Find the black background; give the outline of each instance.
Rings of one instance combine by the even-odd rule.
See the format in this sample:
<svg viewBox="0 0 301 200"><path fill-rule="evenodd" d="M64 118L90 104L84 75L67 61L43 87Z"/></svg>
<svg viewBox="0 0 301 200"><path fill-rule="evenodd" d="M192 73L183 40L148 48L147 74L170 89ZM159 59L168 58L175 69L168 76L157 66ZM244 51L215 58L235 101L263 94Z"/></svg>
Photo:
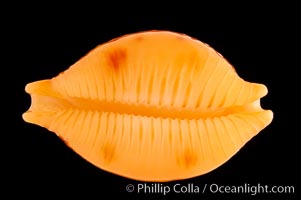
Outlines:
<svg viewBox="0 0 301 200"><path fill-rule="evenodd" d="M240 77L248 81L262 83L268 87L270 93L261 100L263 109L271 109L274 113L274 121L249 142L233 157L226 163L217 169L205 175L186 180L164 183L171 186L177 183L183 184L192 183L201 187L205 184L240 185L247 183L251 185L294 185L296 194L251 195L225 194L170 194L165 198L178 199L194 198L199 199L223 199L227 197L234 199L291 199L296 198L299 188L297 181L299 174L297 163L300 159L300 152L296 138L299 133L297 97L299 83L296 70L300 65L294 61L293 48L296 44L295 37L296 15L289 5L237 5L230 10L222 7L199 5L179 5L180 9L175 10L171 7L163 8L159 5L146 12L147 4L129 10L121 4L108 6L100 5L81 6L76 9L45 4L32 7L26 5L11 6L13 12L6 16L3 40L8 44L5 55L9 62L4 68L8 69L7 77L11 81L4 83L4 88L8 89L8 99L13 106L3 106L10 109L5 122L3 131L4 163L7 167L3 172L5 183L11 195L21 194L25 196L42 198L51 195L58 197L65 195L70 197L82 194L94 196L94 199L108 199L104 195L114 196L120 194L126 199L136 198L141 199L152 194L127 193L125 189L127 184L142 183L111 174L95 167L70 150L56 135L41 127L23 122L21 115L30 107L30 96L23 91L27 83L53 77L67 68L96 46L116 37L135 32L149 30L168 30L187 34L208 44L224 56L235 68ZM155 198L164 198L162 194L156 194Z"/></svg>

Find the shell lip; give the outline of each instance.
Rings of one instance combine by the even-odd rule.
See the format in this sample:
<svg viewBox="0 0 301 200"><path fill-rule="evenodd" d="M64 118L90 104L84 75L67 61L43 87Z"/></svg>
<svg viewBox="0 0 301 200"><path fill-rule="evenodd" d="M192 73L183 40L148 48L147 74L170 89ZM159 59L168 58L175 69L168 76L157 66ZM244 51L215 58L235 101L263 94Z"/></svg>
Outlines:
<svg viewBox="0 0 301 200"><path fill-rule="evenodd" d="M238 113L248 113L265 111L261 107L259 98L251 102L247 102L241 105L234 105L225 107L211 108L193 108L181 107L183 108L163 105L159 106L142 103L111 101L64 96L53 89L51 84L51 80L44 80L31 83L26 86L26 90L31 96L31 105L28 111L23 114L23 120L28 121L31 115L35 115L36 112L39 115L46 114L51 114L60 111L73 109L92 110L100 112L114 113L132 115L146 117L159 118L182 119L180 120L189 119L187 120L204 119L225 116ZM259 96L263 96L267 94L267 90L264 86Z"/></svg>

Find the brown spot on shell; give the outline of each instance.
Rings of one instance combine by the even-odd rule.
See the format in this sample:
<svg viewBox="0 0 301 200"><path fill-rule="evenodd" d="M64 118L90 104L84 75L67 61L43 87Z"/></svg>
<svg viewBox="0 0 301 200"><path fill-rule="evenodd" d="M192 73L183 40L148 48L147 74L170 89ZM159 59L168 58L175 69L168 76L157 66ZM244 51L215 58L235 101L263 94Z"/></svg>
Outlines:
<svg viewBox="0 0 301 200"><path fill-rule="evenodd" d="M143 39L143 37L142 36L138 36L133 39L137 42L141 42Z"/></svg>
<svg viewBox="0 0 301 200"><path fill-rule="evenodd" d="M118 70L123 63L124 65L125 61L126 63L127 53L125 49L114 49L114 50L110 52L107 56L108 62L109 67L111 67L116 70Z"/></svg>
<svg viewBox="0 0 301 200"><path fill-rule="evenodd" d="M112 145L108 143L104 144L101 150L102 157L105 163L107 163L107 164L111 162L115 154L115 147Z"/></svg>
<svg viewBox="0 0 301 200"><path fill-rule="evenodd" d="M195 165L196 165L198 158L196 154L192 151L188 149L187 148L181 156L182 165L186 168L190 168L194 166Z"/></svg>

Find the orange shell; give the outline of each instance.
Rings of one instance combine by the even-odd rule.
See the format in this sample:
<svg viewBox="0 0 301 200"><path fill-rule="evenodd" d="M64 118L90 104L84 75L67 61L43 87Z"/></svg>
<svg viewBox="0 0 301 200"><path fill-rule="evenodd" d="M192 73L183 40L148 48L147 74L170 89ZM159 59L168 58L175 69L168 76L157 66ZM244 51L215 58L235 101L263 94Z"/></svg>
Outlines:
<svg viewBox="0 0 301 200"><path fill-rule="evenodd" d="M267 94L267 88L261 84L247 82L240 78L229 63L220 55L207 45L186 35L165 31L149 31L124 36L99 46L94 49L64 72L51 79L34 82L26 85L26 92L31 94L32 102L30 109L22 115L25 121L45 127L54 132L65 141L68 146L88 161L102 169L129 178L146 181L166 181L184 179L201 175L214 169L226 162L247 142L272 121L273 113L260 107L260 98Z"/></svg>

